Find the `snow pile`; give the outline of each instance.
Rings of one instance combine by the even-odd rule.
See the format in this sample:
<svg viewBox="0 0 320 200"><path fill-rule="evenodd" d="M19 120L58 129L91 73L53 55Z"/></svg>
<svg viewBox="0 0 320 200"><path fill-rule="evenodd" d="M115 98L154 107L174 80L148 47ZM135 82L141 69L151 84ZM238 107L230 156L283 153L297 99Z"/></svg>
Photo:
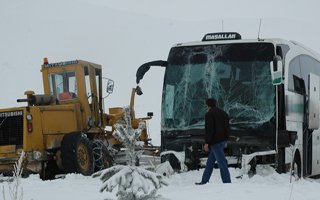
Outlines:
<svg viewBox="0 0 320 200"><path fill-rule="evenodd" d="M155 171L158 173L164 175L162 176L166 176L169 177L175 173L169 161L167 161L165 162L160 164L155 167Z"/></svg>

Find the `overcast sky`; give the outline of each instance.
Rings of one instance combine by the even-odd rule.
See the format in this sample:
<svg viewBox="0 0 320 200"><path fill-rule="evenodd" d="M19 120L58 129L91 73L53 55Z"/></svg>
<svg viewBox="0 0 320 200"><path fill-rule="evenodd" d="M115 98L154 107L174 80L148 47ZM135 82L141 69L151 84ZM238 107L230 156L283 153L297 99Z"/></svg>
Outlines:
<svg viewBox="0 0 320 200"><path fill-rule="evenodd" d="M320 53L320 30L318 22L320 15L319 9L320 3L315 0L271 0L267 1L251 0L229 0L225 1L205 0L113 0L57 0L53 1L45 0L14 0L8 1L2 0L0 4L0 90L1 94L0 103L0 108L25 105L16 103L16 99L24 97L23 93L27 90L33 90L39 94L43 93L42 80L40 69L43 57L48 57L50 62L56 62L80 59L102 64L104 68L103 75L115 81L115 92L106 99L106 108L117 106L124 106L129 104L131 88L135 86L135 72L140 65L146 62L159 59L166 60L171 46L175 43L201 40L204 34L209 32L230 31L239 32L244 39L257 38L260 19L262 19L260 38L280 38L299 41ZM148 111L153 111L155 115L150 124L151 136L156 144L160 144L160 111L162 83L164 70L160 68L153 68L144 78L141 83L144 94L136 100L136 112L138 116L144 117Z"/></svg>
<svg viewBox="0 0 320 200"><path fill-rule="evenodd" d="M103 4L106 6L114 9L133 13L144 14L150 16L186 21L199 21L217 19L240 18L276 18L299 19L310 19L315 18L318 13L319 2L316 0L267 0L269 1L261 0L230 0L226 1L216 0L130 0L120 0L116 1L108 0ZM101 0L93 0L90 2L101 5Z"/></svg>

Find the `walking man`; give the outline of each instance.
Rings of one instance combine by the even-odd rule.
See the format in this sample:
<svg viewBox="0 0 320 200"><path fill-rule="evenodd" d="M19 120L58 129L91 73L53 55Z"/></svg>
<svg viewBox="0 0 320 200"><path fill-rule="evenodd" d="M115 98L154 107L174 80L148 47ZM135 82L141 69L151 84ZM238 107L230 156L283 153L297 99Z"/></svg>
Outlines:
<svg viewBox="0 0 320 200"><path fill-rule="evenodd" d="M216 100L212 98L206 100L206 104L208 108L208 111L205 116L205 141L204 150L209 153L205 169L202 178L201 182L195 184L200 185L206 184L209 181L214 167L215 161L217 161L220 171L221 176L223 183L231 183L230 174L228 168L226 159L224 153L224 147L229 135L230 126L229 125L229 117L227 113L220 109L216 107Z"/></svg>

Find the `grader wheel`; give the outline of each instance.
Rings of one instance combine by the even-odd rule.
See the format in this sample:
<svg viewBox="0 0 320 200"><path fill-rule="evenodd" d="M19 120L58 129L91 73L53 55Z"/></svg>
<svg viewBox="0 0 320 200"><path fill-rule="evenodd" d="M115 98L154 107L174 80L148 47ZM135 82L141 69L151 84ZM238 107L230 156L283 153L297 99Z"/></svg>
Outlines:
<svg viewBox="0 0 320 200"><path fill-rule="evenodd" d="M96 172L101 170L107 168L111 167L113 164L113 159L108 150L101 140L94 140L93 142L93 146L94 164L94 171Z"/></svg>
<svg viewBox="0 0 320 200"><path fill-rule="evenodd" d="M77 162L79 166L79 170L82 171L84 171L88 169L89 167L90 169L90 158L89 154L91 154L87 151L89 151L87 145L83 143L81 143L78 145L77 152Z"/></svg>
<svg viewBox="0 0 320 200"><path fill-rule="evenodd" d="M85 134L81 133L72 133L64 136L64 137L61 144L61 153L62 165L66 173L80 173L84 175L91 175L94 171L93 157L92 144L86 136Z"/></svg>

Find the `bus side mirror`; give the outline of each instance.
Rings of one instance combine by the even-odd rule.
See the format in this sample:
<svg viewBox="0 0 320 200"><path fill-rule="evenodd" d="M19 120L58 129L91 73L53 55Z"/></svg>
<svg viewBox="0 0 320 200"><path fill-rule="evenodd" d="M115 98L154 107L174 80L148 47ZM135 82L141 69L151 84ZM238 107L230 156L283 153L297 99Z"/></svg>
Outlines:
<svg viewBox="0 0 320 200"><path fill-rule="evenodd" d="M272 82L273 85L277 85L282 84L283 76L283 64L282 60L280 56L275 56L273 60L273 61L270 62L270 68L271 72Z"/></svg>
<svg viewBox="0 0 320 200"><path fill-rule="evenodd" d="M114 81L110 79L107 79L107 83L106 92L107 94L111 94L113 92L114 86Z"/></svg>
<svg viewBox="0 0 320 200"><path fill-rule="evenodd" d="M137 86L135 90L137 95L139 95L139 96L143 94L142 90L140 86Z"/></svg>

